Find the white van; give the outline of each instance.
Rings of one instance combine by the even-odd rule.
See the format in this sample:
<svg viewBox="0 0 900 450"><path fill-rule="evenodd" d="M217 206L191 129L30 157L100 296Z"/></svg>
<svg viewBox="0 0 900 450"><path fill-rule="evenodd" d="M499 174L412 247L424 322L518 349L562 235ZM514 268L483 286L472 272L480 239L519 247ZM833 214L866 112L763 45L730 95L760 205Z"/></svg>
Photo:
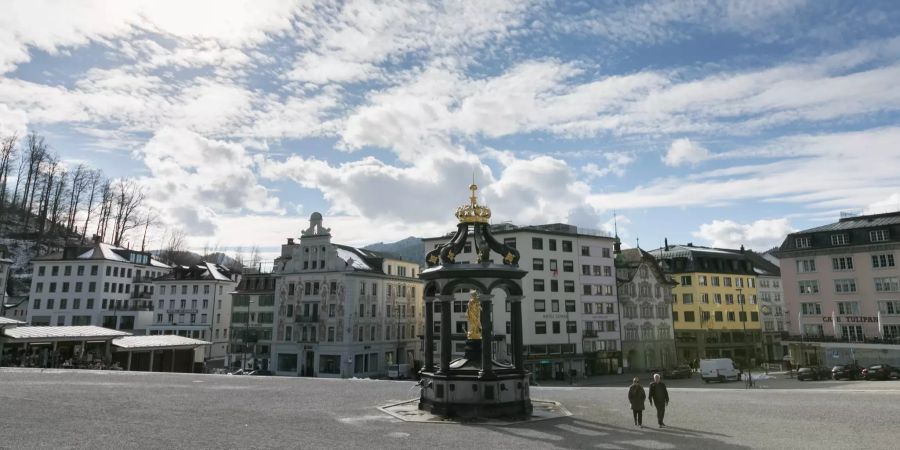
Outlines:
<svg viewBox="0 0 900 450"><path fill-rule="evenodd" d="M409 364L393 364L388 367L388 378L393 379L406 379L409 374Z"/></svg>
<svg viewBox="0 0 900 450"><path fill-rule="evenodd" d="M704 359L700 360L700 374L702 379L707 383L713 380L721 382L732 380L736 381L740 380L740 372L734 366L733 361L729 358L718 358L716 359Z"/></svg>

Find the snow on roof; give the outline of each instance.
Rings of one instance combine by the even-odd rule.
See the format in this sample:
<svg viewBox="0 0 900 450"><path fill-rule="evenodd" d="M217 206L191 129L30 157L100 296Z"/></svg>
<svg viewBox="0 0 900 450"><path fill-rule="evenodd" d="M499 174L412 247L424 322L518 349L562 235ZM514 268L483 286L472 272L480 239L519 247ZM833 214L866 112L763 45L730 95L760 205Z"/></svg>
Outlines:
<svg viewBox="0 0 900 450"><path fill-rule="evenodd" d="M370 271L375 270L365 262L360 255L353 252L336 246L335 248L337 251L337 256L355 269L360 270L365 270Z"/></svg>
<svg viewBox="0 0 900 450"><path fill-rule="evenodd" d="M130 336L131 333L95 326L24 326L8 329L4 329L4 334L8 337L14 339L32 340L35 339L54 339L58 340L67 339L79 339L102 338L126 336Z"/></svg>
<svg viewBox="0 0 900 450"><path fill-rule="evenodd" d="M217 265L209 262L203 262L208 271L210 275L214 280L221 281L232 281L229 277L223 274L218 270Z"/></svg>
<svg viewBox="0 0 900 450"><path fill-rule="evenodd" d="M0 325L11 325L24 324L25 322L20 321L13 319L0 316Z"/></svg>
<svg viewBox="0 0 900 450"><path fill-rule="evenodd" d="M112 344L115 346L124 349L152 349L182 347L195 347L203 345L210 345L211 342L175 335L143 335L141 336L130 336L113 339Z"/></svg>
<svg viewBox="0 0 900 450"><path fill-rule="evenodd" d="M157 267L171 269L171 266L168 265L151 257L150 261L150 265L154 267Z"/></svg>

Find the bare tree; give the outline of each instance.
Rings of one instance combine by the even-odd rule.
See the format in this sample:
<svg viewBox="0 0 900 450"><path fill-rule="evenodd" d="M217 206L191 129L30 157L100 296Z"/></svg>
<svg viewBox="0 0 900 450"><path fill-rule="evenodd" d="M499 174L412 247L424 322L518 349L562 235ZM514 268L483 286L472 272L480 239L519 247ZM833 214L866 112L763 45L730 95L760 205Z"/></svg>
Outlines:
<svg viewBox="0 0 900 450"><path fill-rule="evenodd" d="M117 246L121 245L126 233L131 230L140 226L139 211L143 204L145 196L141 186L135 181L130 179L119 179L115 186L115 209L113 235L113 244Z"/></svg>
<svg viewBox="0 0 900 450"><path fill-rule="evenodd" d="M85 221L82 230L81 241L84 242L86 237L86 231L88 227L94 207L95 198L100 190L103 180L102 172L98 170L94 170L89 173L87 178L90 191L89 192L88 202L85 209L86 215Z"/></svg>
<svg viewBox="0 0 900 450"><path fill-rule="evenodd" d="M106 241L106 235L109 221L113 205L113 195L114 197L112 182L106 178L100 187L100 209L97 220L97 230L96 234L100 237L101 241Z"/></svg>
<svg viewBox="0 0 900 450"><path fill-rule="evenodd" d="M25 185L21 208L24 214L23 231L27 231L30 215L33 210L34 198L37 191L36 187L40 173L41 166L47 156L47 149L44 138L33 132L26 138L27 164L26 182Z"/></svg>
<svg viewBox="0 0 900 450"><path fill-rule="evenodd" d="M261 257L259 253L259 247L254 245L251 249L249 259L249 265L254 268L259 269L261 268L259 266L261 262Z"/></svg>
<svg viewBox="0 0 900 450"><path fill-rule="evenodd" d="M43 189L38 204L38 215L37 220L38 232L38 236L43 236L47 226L46 222L48 216L50 205L50 201L52 197L54 189L54 179L58 176L59 162L54 158L47 156L47 169L43 179Z"/></svg>
<svg viewBox="0 0 900 450"><path fill-rule="evenodd" d="M149 228L159 225L158 212L152 209L148 209L144 214L142 220L140 221L144 229L141 241L141 252L146 251L147 241Z"/></svg>
<svg viewBox="0 0 900 450"><path fill-rule="evenodd" d="M0 139L0 213L4 212L7 201L7 193L8 175L15 157L16 144L18 138L16 134Z"/></svg>
<svg viewBox="0 0 900 450"><path fill-rule="evenodd" d="M84 164L79 164L75 169L71 177L71 187L69 191L68 207L65 226L67 233L72 233L75 229L75 222L81 200L81 196L88 187L90 183L90 171Z"/></svg>
<svg viewBox="0 0 900 450"><path fill-rule="evenodd" d="M177 263L186 251L185 246L185 235L183 231L179 229L169 230L168 229L164 232L163 239L163 246L159 253L160 260L165 263L171 265Z"/></svg>
<svg viewBox="0 0 900 450"><path fill-rule="evenodd" d="M59 173L58 180L55 187L55 191L53 195L52 206L50 207L49 218L50 221L48 229L50 233L54 233L54 228L61 231L64 227L61 223L61 212L65 207L63 202L67 201L63 195L67 185L68 173L64 170Z"/></svg>

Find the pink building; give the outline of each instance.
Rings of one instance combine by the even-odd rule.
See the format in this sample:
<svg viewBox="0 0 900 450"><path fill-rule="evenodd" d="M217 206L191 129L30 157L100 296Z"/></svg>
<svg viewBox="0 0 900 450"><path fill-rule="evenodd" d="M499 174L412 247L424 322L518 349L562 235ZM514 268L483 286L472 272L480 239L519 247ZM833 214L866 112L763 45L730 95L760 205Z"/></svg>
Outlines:
<svg viewBox="0 0 900 450"><path fill-rule="evenodd" d="M900 365L900 267L896 264L900 255L900 212L882 214L842 218L838 222L789 234L780 248L779 254L786 309L786 327L790 336L789 351L795 363L831 365L855 361L864 364L886 363Z"/></svg>

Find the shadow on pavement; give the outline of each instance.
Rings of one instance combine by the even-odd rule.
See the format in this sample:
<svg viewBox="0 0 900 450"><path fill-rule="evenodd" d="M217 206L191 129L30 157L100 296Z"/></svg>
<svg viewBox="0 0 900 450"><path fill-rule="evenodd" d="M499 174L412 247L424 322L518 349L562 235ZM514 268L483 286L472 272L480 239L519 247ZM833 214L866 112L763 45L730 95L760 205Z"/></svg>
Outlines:
<svg viewBox="0 0 900 450"><path fill-rule="evenodd" d="M731 443L728 435L677 427L658 428L654 426L645 426L645 428L629 427L588 421L580 418L569 417L540 422L496 428L498 432L541 442L550 446L575 449L592 448L624 449L635 448L711 448L744 449L751 447Z"/></svg>

